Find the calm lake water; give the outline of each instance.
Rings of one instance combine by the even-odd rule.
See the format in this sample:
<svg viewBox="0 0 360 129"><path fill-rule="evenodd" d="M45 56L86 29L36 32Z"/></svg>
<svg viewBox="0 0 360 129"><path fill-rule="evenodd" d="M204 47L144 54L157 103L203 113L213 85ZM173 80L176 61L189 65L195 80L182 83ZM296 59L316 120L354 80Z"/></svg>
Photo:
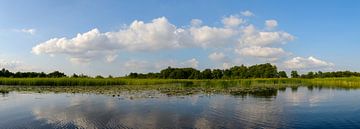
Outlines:
<svg viewBox="0 0 360 129"><path fill-rule="evenodd" d="M44 93L34 93L12 92L8 94L0 94L0 128L42 128L46 129L53 128L360 128L360 90L322 89L317 88L311 89L304 87L300 87L296 89L287 88L285 91L279 91L275 96L237 96L222 94L199 94L184 96L168 96L155 91L145 91L134 93L124 93L117 96L98 95L94 94Z"/></svg>

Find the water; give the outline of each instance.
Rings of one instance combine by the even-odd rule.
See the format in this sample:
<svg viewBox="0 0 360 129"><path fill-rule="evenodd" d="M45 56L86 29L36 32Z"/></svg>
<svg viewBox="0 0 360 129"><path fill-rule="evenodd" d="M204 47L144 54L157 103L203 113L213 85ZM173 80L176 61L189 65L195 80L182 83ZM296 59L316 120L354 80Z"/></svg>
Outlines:
<svg viewBox="0 0 360 129"><path fill-rule="evenodd" d="M155 91L144 91L136 93L124 93L119 96L89 94L49 93L33 93L11 92L8 94L0 94L0 128L42 128L46 129L53 128L360 128L360 90L322 89L301 87L297 89L292 89L288 88L284 91L279 91L275 96L237 96L222 94L199 94L183 96L168 96Z"/></svg>

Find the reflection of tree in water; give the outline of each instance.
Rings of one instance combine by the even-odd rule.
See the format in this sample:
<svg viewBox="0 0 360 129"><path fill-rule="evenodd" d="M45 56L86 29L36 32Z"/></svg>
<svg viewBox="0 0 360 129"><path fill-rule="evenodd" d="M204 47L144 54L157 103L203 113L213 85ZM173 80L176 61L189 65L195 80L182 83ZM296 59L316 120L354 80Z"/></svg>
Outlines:
<svg viewBox="0 0 360 129"><path fill-rule="evenodd" d="M255 97L260 97L269 98L273 97L277 95L278 89L272 88L262 88L260 89L254 89L244 90L234 91L230 91L230 94L236 96L240 96L244 97L248 95Z"/></svg>

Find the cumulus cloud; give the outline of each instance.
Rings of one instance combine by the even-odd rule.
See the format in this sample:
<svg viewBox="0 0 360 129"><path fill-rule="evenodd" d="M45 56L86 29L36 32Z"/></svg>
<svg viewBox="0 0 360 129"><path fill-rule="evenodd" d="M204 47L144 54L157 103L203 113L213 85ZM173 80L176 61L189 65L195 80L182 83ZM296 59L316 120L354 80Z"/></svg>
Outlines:
<svg viewBox="0 0 360 129"><path fill-rule="evenodd" d="M197 68L199 63L199 61L198 61L194 58L191 59L186 61L182 64L182 65L186 67L190 67L189 66L193 68Z"/></svg>
<svg viewBox="0 0 360 129"><path fill-rule="evenodd" d="M334 65L333 63L327 62L316 58L312 56L311 56L307 58L300 57L296 57L284 62L284 66L289 69L311 69L326 68L333 67Z"/></svg>
<svg viewBox="0 0 360 129"><path fill-rule="evenodd" d="M1 69L4 68L11 71L30 71L35 70L35 67L28 65L27 65L21 61L15 60L10 60L10 61L8 60L0 59L0 67Z"/></svg>
<svg viewBox="0 0 360 129"><path fill-rule="evenodd" d="M254 25L246 23L240 15L231 15L222 19L223 26L212 26L204 25L200 19L193 19L190 26L179 27L169 22L167 18L163 17L157 18L147 23L143 21L135 20L129 25L117 31L111 32L101 32L96 28L84 33L80 33L71 38L64 37L60 38L52 38L33 47L31 52L37 55L66 55L71 62L76 63L88 63L95 60L102 60L108 62L113 62L119 56L127 52L149 52L173 49L194 48L215 48L220 50L229 48L238 53L255 57L268 58L273 58L285 53L279 46L273 48L273 45L282 45L295 39L293 35L283 31L274 31L265 29L257 29ZM217 52L208 59L216 60L220 60L221 54ZM246 11L241 14L247 16L253 15L250 11ZM263 51L258 53L250 51L258 50ZM192 64L196 64L195 59ZM274 27L278 24L274 25L269 25Z"/></svg>
<svg viewBox="0 0 360 129"><path fill-rule="evenodd" d="M130 60L126 62L125 61L124 67L128 69L129 68L133 69L134 70L149 70L154 69L154 65L147 61L135 60Z"/></svg>
<svg viewBox="0 0 360 129"><path fill-rule="evenodd" d="M213 61L222 62L227 60L227 58L224 53L220 52L213 52L215 53L211 53L208 57L209 59Z"/></svg>
<svg viewBox="0 0 360 129"><path fill-rule="evenodd" d="M251 11L247 10L240 13L244 16L251 17L249 16L254 16L254 15Z"/></svg>
<svg viewBox="0 0 360 129"><path fill-rule="evenodd" d="M113 51L121 47L119 45L113 42L111 42L107 35L108 34L101 33L98 29L94 29L90 31L82 34L79 34L75 37L71 39L63 38L55 38L51 39L32 48L32 53L39 55L42 54L48 54L52 55L59 54L63 54L70 55L70 61L71 61L75 63L86 63L92 60L92 59L106 56L113 55Z"/></svg>
<svg viewBox="0 0 360 129"><path fill-rule="evenodd" d="M278 26L278 22L275 20L266 20L265 23L266 27L270 29L274 28Z"/></svg>
<svg viewBox="0 0 360 129"><path fill-rule="evenodd" d="M240 38L240 44L244 45L253 46L265 46L277 44L285 44L288 42L293 41L295 37L292 35L286 32L280 31L264 31L258 30L252 25L248 25L243 31L244 35Z"/></svg>
<svg viewBox="0 0 360 129"><path fill-rule="evenodd" d="M194 44L197 46L205 47L222 46L230 41L235 34L236 34L236 30L235 30L228 28L221 28L205 26L201 26L203 27L196 27L190 28L190 32L193 38Z"/></svg>
<svg viewBox="0 0 360 129"><path fill-rule="evenodd" d="M245 21L237 16L233 15L231 15L228 17L223 18L222 22L225 26L226 27L237 27L241 24L245 22Z"/></svg>
<svg viewBox="0 0 360 129"><path fill-rule="evenodd" d="M226 63L226 62L222 64L223 69L228 69L234 66L232 65L234 64L228 63Z"/></svg>
<svg viewBox="0 0 360 129"><path fill-rule="evenodd" d="M24 29L26 28L22 29L21 28L20 32L27 33L28 34L35 35L37 30L32 28L30 29Z"/></svg>
<svg viewBox="0 0 360 129"><path fill-rule="evenodd" d="M202 20L198 19L192 19L191 22L191 26L201 26L202 24Z"/></svg>
<svg viewBox="0 0 360 129"><path fill-rule="evenodd" d="M116 52L120 50L137 51L153 51L161 49L166 49L177 48L181 46L186 40L185 30L176 28L176 26L172 25L168 21L165 17L155 19L149 23L145 23L141 21L135 21L128 27L124 29L120 30L116 32L111 32L101 33L98 29L94 29L88 32L82 34L78 34L76 37L69 39L65 38L54 38L47 41L39 44L32 48L32 52L37 55L42 54L50 54L48 55L62 54L69 55L71 60L77 62L88 62L98 58L103 58L110 62L114 60L117 55Z"/></svg>
<svg viewBox="0 0 360 129"><path fill-rule="evenodd" d="M285 57L285 56L289 55L289 53L282 49L279 45L283 45L295 39L292 35L286 32L280 31L266 31L257 29L254 25L247 25L242 31L243 35L242 36L239 40L239 44L237 48L236 47L235 52L242 56L260 58L272 61L275 61L281 57Z"/></svg>
<svg viewBox="0 0 360 129"><path fill-rule="evenodd" d="M240 49L236 49L235 51L240 54L245 56L249 56L263 58L278 58L287 54L282 48L276 48L266 47L252 46L254 47L249 47Z"/></svg>

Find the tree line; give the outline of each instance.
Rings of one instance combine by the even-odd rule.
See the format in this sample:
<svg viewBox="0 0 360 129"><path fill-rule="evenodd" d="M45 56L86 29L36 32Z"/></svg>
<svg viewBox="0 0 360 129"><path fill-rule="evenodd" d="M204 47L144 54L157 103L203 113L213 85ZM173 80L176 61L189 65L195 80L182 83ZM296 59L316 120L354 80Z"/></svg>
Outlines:
<svg viewBox="0 0 360 129"><path fill-rule="evenodd" d="M42 78L54 78L67 77L64 73L57 71L52 72L47 74L48 73L40 72L15 72L17 73L10 72L10 71L3 68L0 72L0 77L6 77L10 78L8 77L19 78L33 78L37 77Z"/></svg>
<svg viewBox="0 0 360 129"><path fill-rule="evenodd" d="M233 79L254 78L287 78L286 72L284 71L277 71L277 67L274 65L269 64L271 63L265 63L267 64L262 64L250 66L249 67L245 66L244 65L231 67L230 69L206 69L202 71L192 68L175 68L169 67L160 71L159 73L149 73L145 74L141 73L131 73L126 77L131 78L150 78L171 79Z"/></svg>
<svg viewBox="0 0 360 129"><path fill-rule="evenodd" d="M142 78L165 79L236 79L259 78L288 78L287 72L283 71L278 71L276 66L269 63L261 64L249 66L245 66L243 65L239 66L235 66L228 69L206 69L202 71L192 68L175 68L169 67L160 71L159 73L131 73L125 77L130 78ZM305 74L299 74L298 71L291 71L290 76L292 78L319 78L342 77L360 77L360 73L356 72L345 71L329 72L320 72L322 71L314 72L309 72Z"/></svg>
<svg viewBox="0 0 360 129"><path fill-rule="evenodd" d="M259 78L288 78L287 72L283 71L278 71L277 67L269 63L261 64L249 66L243 66L245 65L238 66L234 66L228 69L206 69L201 71L193 68L175 68L169 67L160 71L156 73L131 73L128 75L124 76L124 78L130 78L147 79L145 78L154 79L236 79ZM50 73L38 72L17 72L13 73L3 68L0 72L0 77L25 78L59 78L63 77L78 78L91 78L93 77L82 74L75 74L68 76L62 72L56 71ZM290 71L290 78L319 78L342 77L360 77L360 73L356 72L347 71L325 72L320 71L316 72L309 72L304 74L300 74L296 71ZM104 77L99 75L94 78L106 78ZM107 78L113 78L112 76L108 76Z"/></svg>

